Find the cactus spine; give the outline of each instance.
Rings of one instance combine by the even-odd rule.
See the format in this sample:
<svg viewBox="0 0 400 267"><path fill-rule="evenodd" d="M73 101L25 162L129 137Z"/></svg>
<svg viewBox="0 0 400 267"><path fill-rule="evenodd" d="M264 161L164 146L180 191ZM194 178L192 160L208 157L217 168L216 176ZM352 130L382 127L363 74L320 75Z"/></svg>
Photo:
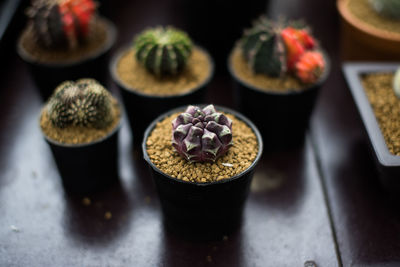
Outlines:
<svg viewBox="0 0 400 267"><path fill-rule="evenodd" d="M138 61L149 71L157 76L174 75L178 74L186 65L192 51L192 41L186 33L172 27L165 27L167 28L161 27L151 28L144 31L137 36L134 41L134 46L136 51L135 55Z"/></svg>
<svg viewBox="0 0 400 267"><path fill-rule="evenodd" d="M172 121L172 144L178 153L188 161L191 162L213 162L218 158L227 152L232 145L232 121L223 114L216 111L213 105L209 105L202 109L196 106L188 106L184 113L182 113Z"/></svg>

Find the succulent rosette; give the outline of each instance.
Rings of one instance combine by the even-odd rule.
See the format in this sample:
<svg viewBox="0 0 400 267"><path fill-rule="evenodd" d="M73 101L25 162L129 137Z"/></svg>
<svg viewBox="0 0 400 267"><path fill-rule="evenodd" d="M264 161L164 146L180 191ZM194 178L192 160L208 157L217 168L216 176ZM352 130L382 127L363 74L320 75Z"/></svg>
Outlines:
<svg viewBox="0 0 400 267"><path fill-rule="evenodd" d="M181 156L190 162L213 162L218 158L225 154L233 144L232 139L232 120L223 114L217 111L213 105L209 105L202 109L200 107L189 105L186 110L175 118L172 123L172 145Z"/></svg>
<svg viewBox="0 0 400 267"><path fill-rule="evenodd" d="M241 43L243 54L254 73L260 73L268 75L272 77L277 77L287 73L291 73L303 83L308 84L316 82L325 70L325 62L322 54L318 48L318 44L307 27L300 21L285 22L283 21L275 23L262 16L259 20L255 21L253 27L245 31Z"/></svg>

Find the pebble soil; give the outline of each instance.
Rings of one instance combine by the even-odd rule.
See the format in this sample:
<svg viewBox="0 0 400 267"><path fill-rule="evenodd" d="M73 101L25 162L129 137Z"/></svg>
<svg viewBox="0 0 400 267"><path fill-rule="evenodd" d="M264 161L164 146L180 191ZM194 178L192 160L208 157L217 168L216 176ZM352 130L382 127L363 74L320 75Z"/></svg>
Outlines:
<svg viewBox="0 0 400 267"><path fill-rule="evenodd" d="M152 163L163 172L175 178L196 183L208 183L230 178L248 169L257 156L258 150L258 146L257 137L249 126L231 114L225 114L233 121L232 130L234 143L227 153L218 159L213 163L189 163L178 154L174 149L171 143L172 135L172 120L181 113L176 113L167 117L158 123L150 134L146 142L147 152Z"/></svg>
<svg viewBox="0 0 400 267"><path fill-rule="evenodd" d="M372 73L362 77L362 83L374 112L388 148L391 153L400 157L400 99L395 95L392 84L394 75L393 73Z"/></svg>

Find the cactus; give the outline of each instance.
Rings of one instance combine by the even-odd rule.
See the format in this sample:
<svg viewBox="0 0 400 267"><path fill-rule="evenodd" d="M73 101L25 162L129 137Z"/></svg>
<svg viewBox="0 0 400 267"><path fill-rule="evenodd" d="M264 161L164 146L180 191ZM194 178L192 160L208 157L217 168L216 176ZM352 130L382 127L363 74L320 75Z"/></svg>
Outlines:
<svg viewBox="0 0 400 267"><path fill-rule="evenodd" d="M135 55L138 61L149 71L157 76L174 75L178 74L186 65L192 50L192 41L186 33L172 27L167 27L165 28L161 27L151 28L144 31L137 36L134 41L134 46L136 51Z"/></svg>
<svg viewBox="0 0 400 267"><path fill-rule="evenodd" d="M105 88L96 81L92 79L80 79L75 82L71 81L66 81L59 85L49 100L47 106L48 115L53 126L63 128L70 126L92 127L94 128L101 129L109 126L112 121L112 96Z"/></svg>
<svg viewBox="0 0 400 267"><path fill-rule="evenodd" d="M209 105L202 109L196 106L188 106L184 113L182 113L172 121L172 145L181 156L190 162L213 162L219 157L226 153L232 145L232 121L223 114L216 111L213 105Z"/></svg>
<svg viewBox="0 0 400 267"><path fill-rule="evenodd" d="M321 75L324 71L325 67L325 63L323 57L321 53L317 51L308 51L303 53L295 65L295 71L296 75L303 83L310 84L316 82Z"/></svg>
<svg viewBox="0 0 400 267"><path fill-rule="evenodd" d="M312 74L305 78L306 72L301 68L296 70L296 65L305 53L316 50L317 46L316 42L309 32L308 28L300 21L290 21L292 22L281 21L275 24L263 16L259 20L255 21L252 28L245 31L244 36L241 41L242 52L249 65L255 73L262 73L274 77L280 76L285 73L291 72L304 83L308 83L322 73L312 70ZM321 53L323 67L325 63ZM319 70L324 70L322 66Z"/></svg>
<svg viewBox="0 0 400 267"><path fill-rule="evenodd" d="M387 17L395 19L400 19L400 1L398 0L369 0L370 3L373 9L380 14Z"/></svg>
<svg viewBox="0 0 400 267"><path fill-rule="evenodd" d="M261 17L258 21L254 22L253 27L245 31L244 35L241 41L243 54L252 69L256 73L263 73L272 76L279 76L286 71L285 60L285 53L283 44L275 26L271 21L264 17Z"/></svg>
<svg viewBox="0 0 400 267"><path fill-rule="evenodd" d="M31 7L28 10L28 16L30 17L34 33L39 43L48 48L66 48L73 49L77 47L80 43L86 39L90 32L90 24L95 14L96 8L96 3L92 0L34 0Z"/></svg>

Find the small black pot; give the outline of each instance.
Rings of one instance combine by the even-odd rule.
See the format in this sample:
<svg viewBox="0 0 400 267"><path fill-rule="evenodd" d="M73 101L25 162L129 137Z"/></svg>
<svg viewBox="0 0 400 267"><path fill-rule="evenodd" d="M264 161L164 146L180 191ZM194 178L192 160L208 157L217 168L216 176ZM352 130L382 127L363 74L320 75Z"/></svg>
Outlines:
<svg viewBox="0 0 400 267"><path fill-rule="evenodd" d="M88 193L103 190L118 180L118 134L121 123L106 136L99 140L90 143L82 144L63 144L49 138L42 132L44 137L51 149L65 189L66 191L74 193Z"/></svg>
<svg viewBox="0 0 400 267"><path fill-rule="evenodd" d="M160 116L151 123L146 130L143 141L142 146L144 157L150 167L151 171L159 196L163 213L164 221L167 228L184 237L190 239L201 239L203 240L221 238L223 235L228 234L237 229L241 222L244 205L247 198L255 167L260 159L263 149L263 142L260 134L255 125L242 115L230 109L216 106L216 109L232 114L249 126L257 136L259 146L259 150L255 160L248 169L237 175L229 179L210 183L195 183L183 181L170 176L164 173L153 164L150 159L146 149L146 141L149 135L157 123L173 113L186 110L184 106L168 112Z"/></svg>
<svg viewBox="0 0 400 267"><path fill-rule="evenodd" d="M47 100L51 95L55 88L62 82L66 80L76 80L80 78L93 78L97 80L102 84L106 84L108 71L107 67L110 49L116 41L117 31L114 25L109 20L102 18L102 20L107 24L107 37L106 44L97 53L79 60L66 62L48 63L37 62L23 47L20 41L18 42L17 51L20 57L28 64L32 77L38 88L43 100Z"/></svg>
<svg viewBox="0 0 400 267"><path fill-rule="evenodd" d="M306 130L309 124L309 120L317 98L320 88L328 77L330 69L330 62L325 52L324 57L326 62L325 71L318 82L301 91L291 91L285 92L265 91L247 83L236 76L233 70L230 56L228 60L228 69L234 81L235 95L235 103L239 110L251 119L255 123L262 133L266 149L271 150L294 147L303 143Z"/></svg>
<svg viewBox="0 0 400 267"><path fill-rule="evenodd" d="M388 149L373 110L361 82L362 75L379 72L395 72L400 63L345 63L343 66L343 70L346 80L363 123L364 127L369 139L369 143L378 172L381 183L384 189L390 192L396 193L400 192L400 156L392 155Z"/></svg>
<svg viewBox="0 0 400 267"><path fill-rule="evenodd" d="M120 59L125 52L131 48L126 47L119 50L113 58L110 64L110 71L113 79L120 90L125 108L134 137L133 143L135 147L140 147L144 131L151 121L155 119L158 115L171 109L177 106L186 105L193 103L205 102L207 86L213 77L214 69L214 64L210 55L209 57L211 65L210 75L202 84L190 91L182 94L176 95L161 96L144 94L136 90L129 88L119 77L117 73L117 65Z"/></svg>
<svg viewBox="0 0 400 267"><path fill-rule="evenodd" d="M231 0L228 5L227 1L215 0L205 0L197 1L177 0L181 3L182 9L182 17L187 30L195 42L208 49L216 62L217 69L217 73L222 74L228 74L225 67L227 57L232 44L242 36L244 29L250 27L253 20L259 16L266 13L268 8L269 0L252 0L248 1L238 0Z"/></svg>

